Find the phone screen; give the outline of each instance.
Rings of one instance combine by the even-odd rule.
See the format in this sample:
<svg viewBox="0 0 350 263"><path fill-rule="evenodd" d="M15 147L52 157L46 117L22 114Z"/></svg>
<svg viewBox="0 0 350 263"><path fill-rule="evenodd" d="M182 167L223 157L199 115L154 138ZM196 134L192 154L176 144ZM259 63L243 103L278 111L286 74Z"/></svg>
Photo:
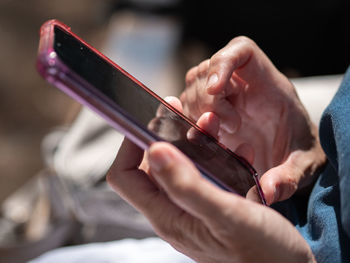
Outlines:
<svg viewBox="0 0 350 263"><path fill-rule="evenodd" d="M166 140L176 146L184 153L212 180L223 187L244 196L251 187L255 185L257 178L254 169L242 159L234 155L231 151L220 146L215 139L207 135L184 118L165 103L144 88L117 68L107 60L96 53L91 49L68 32L57 26L54 27L54 50L60 60L74 72L86 81L100 93L114 103L119 110L140 127L156 135L162 140Z"/></svg>

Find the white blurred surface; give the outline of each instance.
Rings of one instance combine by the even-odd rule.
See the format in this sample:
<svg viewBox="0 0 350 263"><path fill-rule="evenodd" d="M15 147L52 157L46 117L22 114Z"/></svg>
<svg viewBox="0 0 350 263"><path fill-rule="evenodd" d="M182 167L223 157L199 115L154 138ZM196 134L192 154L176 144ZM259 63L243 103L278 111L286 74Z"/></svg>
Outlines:
<svg viewBox="0 0 350 263"><path fill-rule="evenodd" d="M313 122L318 125L320 121L323 112L330 102L338 89L343 78L343 75L328 75L324 76L318 76L301 78L291 79L292 82L295 86L298 94L302 102L305 106L310 115Z"/></svg>
<svg viewBox="0 0 350 263"><path fill-rule="evenodd" d="M44 254L38 258L29 262L31 263L78 263L82 262L97 263L192 263L193 261L187 257L173 249L169 244L158 238L149 238L141 240L127 239L118 241L103 243L96 243L72 247L60 248Z"/></svg>

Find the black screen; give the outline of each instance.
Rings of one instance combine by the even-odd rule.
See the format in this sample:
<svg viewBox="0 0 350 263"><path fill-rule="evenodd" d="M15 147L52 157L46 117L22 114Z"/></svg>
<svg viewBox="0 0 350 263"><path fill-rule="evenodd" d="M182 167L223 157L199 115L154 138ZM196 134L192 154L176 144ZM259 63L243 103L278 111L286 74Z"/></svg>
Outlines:
<svg viewBox="0 0 350 263"><path fill-rule="evenodd" d="M59 27L55 25L55 34L54 49L59 59L73 71L89 83L100 92L102 96L106 96L123 110L126 115L141 127L155 134L162 139L170 142L176 146L194 161L201 170L212 179L218 183L223 183L226 188L232 189L241 195L245 196L247 192L255 183L253 176L255 175L254 170L242 160L234 157L232 152L223 148L217 144L215 139L206 135L192 125L182 117L162 104L157 98L153 96L122 72L102 57L97 54L70 34Z"/></svg>

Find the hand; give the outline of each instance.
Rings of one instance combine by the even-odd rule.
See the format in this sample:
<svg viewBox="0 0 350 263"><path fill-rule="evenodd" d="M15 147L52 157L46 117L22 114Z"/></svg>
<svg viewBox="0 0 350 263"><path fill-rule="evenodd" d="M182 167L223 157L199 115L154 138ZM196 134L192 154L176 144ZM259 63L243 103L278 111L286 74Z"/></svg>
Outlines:
<svg viewBox="0 0 350 263"><path fill-rule="evenodd" d="M220 127L217 134L219 141L249 161L262 176L260 182L268 204L289 198L295 191L308 185L314 180L318 170L324 164L326 159L320 145L316 126L311 122L292 85L285 76L278 71L267 57L252 40L245 37L239 37L234 39L225 47L213 56L188 72L186 78L186 88L181 97L185 114L195 121L203 114L210 112L215 113L220 121Z"/></svg>
<svg viewBox="0 0 350 263"><path fill-rule="evenodd" d="M198 262L272 262L313 262L314 259L310 249L305 241L291 224L275 211L234 194L221 190L202 177L191 161L174 147L166 143L154 143L150 148L148 154L148 166L143 168L141 164L145 152L126 139L125 140L108 174L107 179L116 192L146 216L150 221L158 235L178 250Z"/></svg>

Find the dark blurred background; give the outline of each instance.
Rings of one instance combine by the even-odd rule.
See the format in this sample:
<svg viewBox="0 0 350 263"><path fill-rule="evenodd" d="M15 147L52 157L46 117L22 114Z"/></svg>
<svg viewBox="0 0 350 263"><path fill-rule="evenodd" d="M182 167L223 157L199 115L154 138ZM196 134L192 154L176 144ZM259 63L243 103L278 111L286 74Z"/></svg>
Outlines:
<svg viewBox="0 0 350 263"><path fill-rule="evenodd" d="M167 16L176 17L181 25L182 32L178 55L183 74L189 68L212 54L237 35L247 35L256 41L281 71L292 77L298 77L316 75L340 74L345 71L350 61L349 41L350 25L348 21L349 1L337 0L252 1L196 1L192 0L176 1L159 1L87 0L0 0L0 136L0 201L43 167L40 146L41 139L54 127L70 122L79 108L73 101L56 89L51 87L38 76L35 67L35 63L38 40L38 32L41 24L48 19L56 18L71 26L74 32L96 47L102 46L110 16L126 10L139 14L152 14L156 16Z"/></svg>
<svg viewBox="0 0 350 263"><path fill-rule="evenodd" d="M238 1L206 1L184 1L185 27L185 39L195 39L205 43L209 46L212 52L225 44L235 35L245 35L255 40L278 68L285 73L294 76L307 76L314 75L335 74L344 72L350 61L350 24L347 17L350 9L350 1L342 0L304 0L282 1L277 0L259 1L254 0Z"/></svg>

